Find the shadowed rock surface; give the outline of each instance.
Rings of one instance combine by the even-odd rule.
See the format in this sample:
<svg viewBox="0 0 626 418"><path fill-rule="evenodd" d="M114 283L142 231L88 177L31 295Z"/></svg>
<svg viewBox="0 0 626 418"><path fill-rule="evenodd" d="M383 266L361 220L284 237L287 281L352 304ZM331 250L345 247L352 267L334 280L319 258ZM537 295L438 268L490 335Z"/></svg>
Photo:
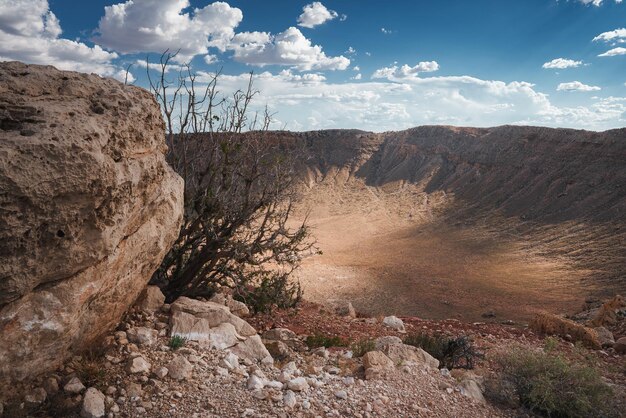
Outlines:
<svg viewBox="0 0 626 418"><path fill-rule="evenodd" d="M158 106L147 91L98 76L59 71L53 68L9 62L0 64L0 342L0 379L22 379L57 367L69 354L86 348L117 324L122 314L135 300L177 235L182 221L183 182L165 162L164 127Z"/></svg>

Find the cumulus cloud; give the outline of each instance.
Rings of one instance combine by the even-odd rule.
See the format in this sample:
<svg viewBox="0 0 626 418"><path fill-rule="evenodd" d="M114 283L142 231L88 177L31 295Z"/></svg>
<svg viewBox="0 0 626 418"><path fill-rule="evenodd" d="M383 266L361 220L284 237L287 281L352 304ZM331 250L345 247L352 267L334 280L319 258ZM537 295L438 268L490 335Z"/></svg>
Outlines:
<svg viewBox="0 0 626 418"><path fill-rule="evenodd" d="M569 59L561 58L557 58L543 64L541 68L548 69L559 69L574 68L578 67L584 63L581 61L577 61Z"/></svg>
<svg viewBox="0 0 626 418"><path fill-rule="evenodd" d="M297 22L300 27L313 28L326 22L334 19L339 16L336 11L327 9L321 2L314 2L303 7L303 13L299 17ZM344 15L341 20L345 20Z"/></svg>
<svg viewBox="0 0 626 418"><path fill-rule="evenodd" d="M598 55L600 57L609 57L613 56L626 55L626 48L621 47L617 47Z"/></svg>
<svg viewBox="0 0 626 418"><path fill-rule="evenodd" d="M185 11L190 5L189 0L130 0L105 7L105 14L100 20L95 41L112 50L122 53L155 52L159 53L168 49L172 51L180 50L177 61L186 61L197 55L207 55L209 46L224 51L235 33L235 29L243 19L242 11L223 2L212 3L202 8L195 8L190 12Z"/></svg>
<svg viewBox="0 0 626 418"><path fill-rule="evenodd" d="M291 27L275 36L265 32L242 32L234 36L229 46L234 52L233 57L236 61L256 66L277 65L287 66L301 71L320 70L345 70L350 64L350 60L344 56L330 57L324 53L321 46L312 44L297 28Z"/></svg>
<svg viewBox="0 0 626 418"><path fill-rule="evenodd" d="M60 21L50 9L47 0L0 0L0 61L17 60L29 63L47 65L53 65L60 69L93 73L123 79L125 72L111 62L119 57L114 53L107 52L97 45L92 47L80 42L61 38L62 30Z"/></svg>
<svg viewBox="0 0 626 418"><path fill-rule="evenodd" d="M557 91L581 91L585 92L594 91L598 91L602 89L597 86L592 86L584 84L579 81L574 81L572 82L560 83L557 88Z"/></svg>
<svg viewBox="0 0 626 418"><path fill-rule="evenodd" d="M439 64L435 61L427 61L425 62L420 62L416 65L412 67L406 64L399 67L396 65L389 67L384 67L375 71L371 78L375 79L385 78L390 80L412 78L418 77L420 72L433 72L439 70Z"/></svg>
<svg viewBox="0 0 626 418"><path fill-rule="evenodd" d="M616 42L624 42L626 39L626 28L621 28L611 31L605 32L593 38L593 41Z"/></svg>
<svg viewBox="0 0 626 418"><path fill-rule="evenodd" d="M419 78L415 77L396 81L377 81L334 83L323 80L308 82L287 71L276 75L266 72L255 78L255 86L260 92L257 102L259 109L267 103L281 121L274 127L300 130L334 128L355 128L376 131L397 130L425 124L447 124L461 126L491 126L505 124L527 124L592 129L605 129L623 126L626 118L626 98L601 99L596 97L588 106L572 107L559 107L551 103L547 95L536 90L533 84L520 81L508 82L493 80L484 80L467 76L454 76ZM220 89L225 92L235 90L246 84L248 73L237 76L222 76Z"/></svg>

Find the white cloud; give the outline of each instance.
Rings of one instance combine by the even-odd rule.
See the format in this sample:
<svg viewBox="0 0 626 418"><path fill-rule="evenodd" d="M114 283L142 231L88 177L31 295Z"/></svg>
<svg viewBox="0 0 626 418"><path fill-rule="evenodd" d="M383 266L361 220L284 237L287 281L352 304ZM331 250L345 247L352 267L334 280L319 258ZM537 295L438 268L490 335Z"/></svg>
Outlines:
<svg viewBox="0 0 626 418"><path fill-rule="evenodd" d="M626 48L621 47L617 47L598 55L600 57L608 57L613 56L626 55Z"/></svg>
<svg viewBox="0 0 626 418"><path fill-rule="evenodd" d="M584 84L578 81L572 81L574 82L560 83L557 88L557 91L581 91L585 92L594 91L598 91L602 89L597 86L592 86Z"/></svg>
<svg viewBox="0 0 626 418"><path fill-rule="evenodd" d="M303 7L303 12L298 19L298 25L307 28L313 28L326 22L334 19L339 16L337 12L326 8L321 2L314 2ZM347 17L342 14L341 21L345 20Z"/></svg>
<svg viewBox="0 0 626 418"><path fill-rule="evenodd" d="M373 79L385 78L390 80L412 78L418 77L420 72L433 72L439 70L439 64L435 61L427 61L425 62L420 62L416 65L412 67L406 64L399 67L395 65L391 67L386 67L376 70L372 76Z"/></svg>
<svg viewBox="0 0 626 418"><path fill-rule="evenodd" d="M161 72L163 68L160 63L156 62L146 62L146 60L136 60L134 64L141 68L145 69L148 68L153 71ZM171 72L173 71L178 72L183 71L187 69L187 67L183 65L179 65L171 62L169 62L165 68L165 72Z"/></svg>
<svg viewBox="0 0 626 418"><path fill-rule="evenodd" d="M292 27L274 36L266 32L244 32L236 34L228 48L234 51L234 60L255 66L278 65L288 66L301 71L318 70L345 70L350 64L350 60L344 56L330 57L324 53L321 46L312 44L297 28Z"/></svg>
<svg viewBox="0 0 626 418"><path fill-rule="evenodd" d="M588 105L575 107L562 107L552 104L547 95L536 90L534 85L523 81L505 82L494 80L484 80L467 76L451 76L420 78L416 77L394 81L358 81L339 83L328 82L322 75L312 73L300 74L285 70L277 74L264 72L255 76L255 89L261 91L253 103L253 110L262 110L266 103L279 119L273 127L300 130L340 128L357 128L374 131L398 130L425 124L444 124L460 126L492 126L506 124L519 124L566 127L601 130L623 126L626 122L626 98L615 97L609 98L588 97ZM246 85L249 74L235 75L221 75L218 88L226 95Z"/></svg>
<svg viewBox="0 0 626 418"><path fill-rule="evenodd" d="M0 61L17 60L32 64L53 65L60 69L78 71L122 78L120 69L111 62L119 57L114 53L107 52L97 45L91 47L81 42L60 38L62 31L59 20L50 9L47 0L0 0Z"/></svg>
<svg viewBox="0 0 626 418"><path fill-rule="evenodd" d="M382 27L381 30L382 33L385 34L389 34L393 33L393 31L384 27Z"/></svg>
<svg viewBox="0 0 626 418"><path fill-rule="evenodd" d="M362 75L363 74L359 73L357 74L353 77L350 79L356 80L360 80L362 79Z"/></svg>
<svg viewBox="0 0 626 418"><path fill-rule="evenodd" d="M605 32L593 38L593 41L602 41L606 42L617 41L623 41L626 37L626 28L621 28L611 31Z"/></svg>
<svg viewBox="0 0 626 418"><path fill-rule="evenodd" d="M172 51L181 50L176 60L180 62L188 60L197 55L206 55L209 47L215 47L223 52L234 35L234 30L243 19L242 11L223 2L212 3L202 8L196 8L189 12L185 11L190 5L189 0L130 0L105 7L105 14L100 20L95 41L106 47L121 53L155 52L160 53L168 49Z"/></svg>
<svg viewBox="0 0 626 418"><path fill-rule="evenodd" d="M577 61L569 59L561 58L557 58L543 64L541 68L548 69L559 69L574 68L578 67L584 63L581 61Z"/></svg>
<svg viewBox="0 0 626 418"><path fill-rule="evenodd" d="M216 55L210 54L208 54L203 57L204 62L209 65L213 64L219 61L218 57Z"/></svg>
<svg viewBox="0 0 626 418"><path fill-rule="evenodd" d="M357 51L351 46L345 51L346 54L351 55L356 54Z"/></svg>
<svg viewBox="0 0 626 418"><path fill-rule="evenodd" d="M591 4L597 7L602 5L603 1L604 0L578 0L582 3L586 5L589 4ZM618 4L622 2L622 0L613 0Z"/></svg>

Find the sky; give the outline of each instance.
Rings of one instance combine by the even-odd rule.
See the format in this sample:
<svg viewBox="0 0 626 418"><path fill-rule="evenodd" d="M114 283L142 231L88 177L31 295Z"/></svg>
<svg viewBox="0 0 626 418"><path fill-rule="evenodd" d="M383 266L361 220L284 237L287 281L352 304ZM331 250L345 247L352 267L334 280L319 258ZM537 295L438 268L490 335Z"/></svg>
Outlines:
<svg viewBox="0 0 626 418"><path fill-rule="evenodd" d="M626 0L329 0L318 2L291 0L233 0L225 3L202 0L0 0L0 61L14 60L124 79L128 68L130 82L146 88L146 56L154 63L164 50L179 51L169 76L175 78L177 65L189 62L201 81L221 70L219 89L225 95L245 86L250 72L254 73L256 109L267 105L275 115L272 127L298 131L337 128L354 128L379 132L423 125L488 126L518 124L602 130L626 126Z"/></svg>

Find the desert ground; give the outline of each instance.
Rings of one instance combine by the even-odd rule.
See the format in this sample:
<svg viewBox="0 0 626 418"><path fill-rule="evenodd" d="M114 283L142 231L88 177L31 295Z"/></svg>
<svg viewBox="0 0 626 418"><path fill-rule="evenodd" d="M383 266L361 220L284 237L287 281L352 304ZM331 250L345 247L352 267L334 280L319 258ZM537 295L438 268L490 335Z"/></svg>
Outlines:
<svg viewBox="0 0 626 418"><path fill-rule="evenodd" d="M551 242L552 251L545 251L546 244L527 236L497 229L507 220L490 218L466 222L462 219L453 220L444 214L447 208L454 205L454 197L440 193L428 195L416 187L404 186L393 192L355 181L346 187L323 184L308 192L305 205L321 254L307 257L298 273L307 300L316 302L351 301L358 311L368 315L394 314L432 319L457 318L469 321L485 321L484 314L496 314L491 320L525 322L539 309L563 314L578 311L586 298L601 291L608 294L617 290L587 280L591 271L554 251L557 245Z"/></svg>

